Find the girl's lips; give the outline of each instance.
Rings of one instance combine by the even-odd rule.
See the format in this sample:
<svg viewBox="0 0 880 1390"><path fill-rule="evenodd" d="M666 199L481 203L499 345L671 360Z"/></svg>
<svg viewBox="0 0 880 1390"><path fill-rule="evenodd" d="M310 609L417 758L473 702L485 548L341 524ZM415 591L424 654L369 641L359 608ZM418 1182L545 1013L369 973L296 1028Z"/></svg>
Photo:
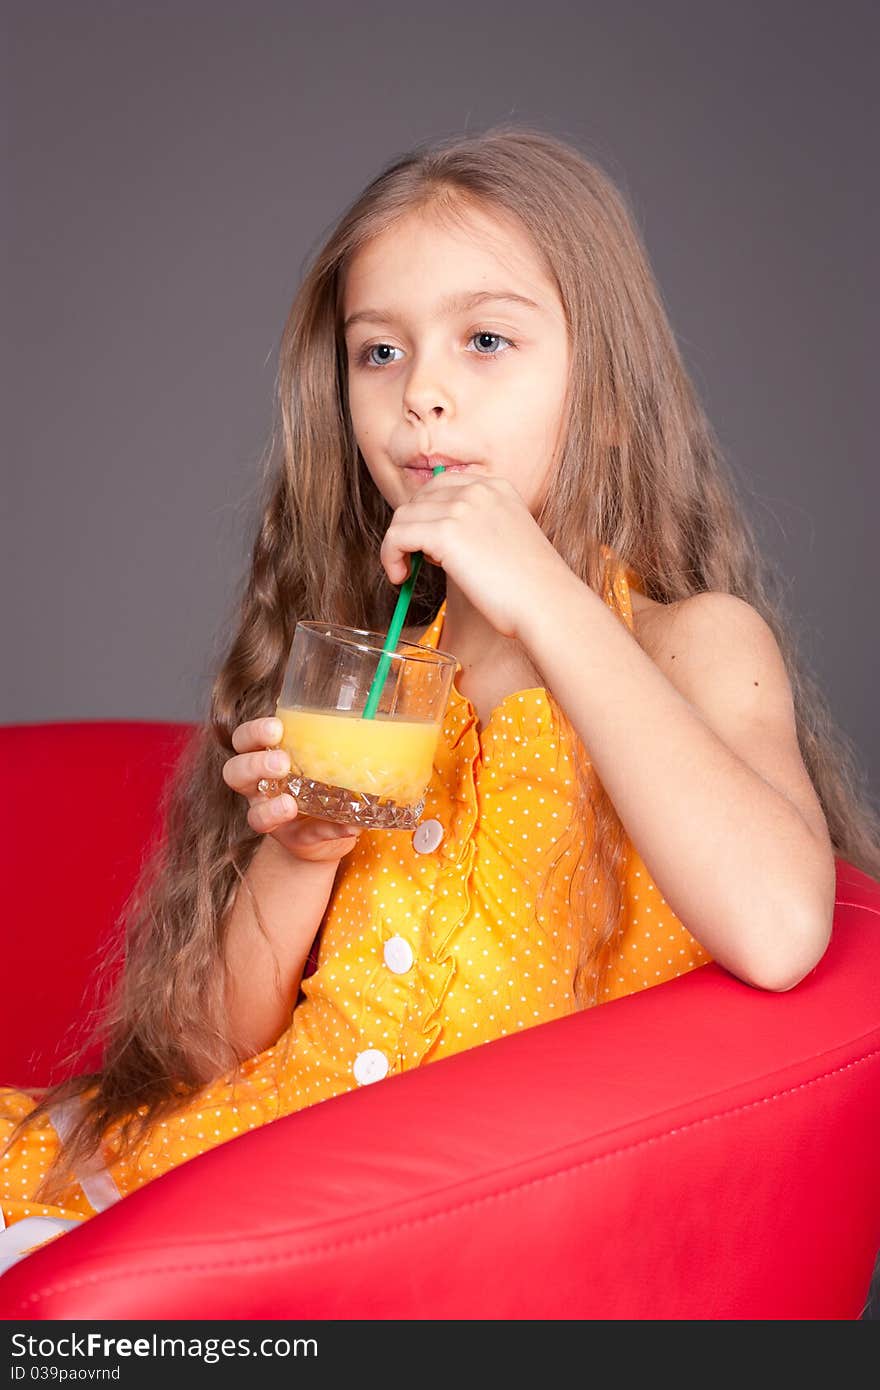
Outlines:
<svg viewBox="0 0 880 1390"><path fill-rule="evenodd" d="M429 477L433 476L433 470L430 468L417 468L407 466L405 471L420 477ZM448 465L444 467L444 471L449 472L457 472L464 471L472 465L463 463L461 464Z"/></svg>

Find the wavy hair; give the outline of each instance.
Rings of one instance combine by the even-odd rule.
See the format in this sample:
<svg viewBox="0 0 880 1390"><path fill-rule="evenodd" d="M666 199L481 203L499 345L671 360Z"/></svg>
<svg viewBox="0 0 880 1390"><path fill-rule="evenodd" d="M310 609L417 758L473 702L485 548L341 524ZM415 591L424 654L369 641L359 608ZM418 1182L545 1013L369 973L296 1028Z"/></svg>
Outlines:
<svg viewBox="0 0 880 1390"><path fill-rule="evenodd" d="M225 934L229 909L261 837L248 827L246 801L227 786L221 774L237 724L273 711L296 621L305 618L385 630L397 596L377 559L393 511L370 479L354 437L347 405L347 361L340 323L346 267L368 241L414 210L464 223L473 206L518 219L558 289L567 317L572 358L564 425L537 523L580 580L601 593L604 545L637 573L645 596L665 605L704 591L724 591L744 599L764 617L777 638L791 681L801 754L825 812L834 850L874 877L880 877L880 818L870 802L855 748L836 726L818 686L799 660L781 578L762 557L713 432L686 371L638 230L623 194L599 166L562 140L519 124L503 123L481 133L420 145L388 163L343 213L303 274L280 342L275 418L262 466L260 515L231 642L218 664L208 711L167 784L163 804L164 829L115 928L115 947L95 985L114 977L89 1040L64 1061L74 1069L94 1039L101 1040L102 1066L54 1084L16 1128L40 1121L58 1101L79 1095L81 1110L37 1196L50 1201L95 1153L110 1126L118 1123L122 1153L202 1086L239 1069L245 1051L226 1024ZM571 988L578 1009L595 1005L620 938L627 837L610 798L578 757L574 815L553 871L570 867L567 907L579 950ZM431 623L446 592L442 568L425 565L413 596L408 634ZM565 733L584 751L561 707L548 692Z"/></svg>

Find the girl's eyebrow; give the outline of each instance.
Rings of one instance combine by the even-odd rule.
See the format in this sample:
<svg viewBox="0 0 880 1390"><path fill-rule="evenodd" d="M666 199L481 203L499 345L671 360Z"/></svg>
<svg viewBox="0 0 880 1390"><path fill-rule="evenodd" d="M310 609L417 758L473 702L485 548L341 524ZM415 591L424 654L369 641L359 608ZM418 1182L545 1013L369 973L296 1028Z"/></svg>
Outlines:
<svg viewBox="0 0 880 1390"><path fill-rule="evenodd" d="M512 290L481 290L448 295L441 300L437 307L437 317L443 317L462 312L487 302L508 302L540 312L541 306L529 298ZM344 321L343 329L345 333L355 324L363 321L379 324L392 325L395 320L395 314L374 309L363 309L350 314Z"/></svg>

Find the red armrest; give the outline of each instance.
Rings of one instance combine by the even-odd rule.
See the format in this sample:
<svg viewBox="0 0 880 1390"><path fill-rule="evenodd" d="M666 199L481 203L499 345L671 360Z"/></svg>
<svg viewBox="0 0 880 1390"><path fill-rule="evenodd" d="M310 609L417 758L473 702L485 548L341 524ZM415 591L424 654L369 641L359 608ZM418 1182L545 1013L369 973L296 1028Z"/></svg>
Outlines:
<svg viewBox="0 0 880 1390"><path fill-rule="evenodd" d="M875 1180L880 1128L880 885L840 861L834 936L821 965L794 990L778 994L751 989L714 964L637 995L539 1026L321 1103L233 1140L179 1167L21 1261L0 1280L0 1314L8 1319L313 1318L855 1319L862 1310L880 1237L880 1188Z"/></svg>
<svg viewBox="0 0 880 1390"><path fill-rule="evenodd" d="M7 793L0 801L0 835L4 867L3 967L6 978L18 982L18 988L6 991L0 1047L0 1085L47 1085L61 1079L60 1058L80 1033L89 986L153 836L160 832L158 805L161 790L194 727L136 721L111 721L0 726L0 757ZM99 1056L91 1053L84 1069L99 1064Z"/></svg>

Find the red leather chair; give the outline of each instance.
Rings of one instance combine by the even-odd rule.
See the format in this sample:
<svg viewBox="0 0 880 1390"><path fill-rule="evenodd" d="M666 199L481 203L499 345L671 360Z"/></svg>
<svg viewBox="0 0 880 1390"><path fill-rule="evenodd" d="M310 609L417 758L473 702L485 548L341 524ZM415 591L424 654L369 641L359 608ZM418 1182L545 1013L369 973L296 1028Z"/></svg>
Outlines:
<svg viewBox="0 0 880 1390"><path fill-rule="evenodd" d="M750 988L714 964L642 993L548 1023L329 1100L244 1135L188 1162L16 1263L0 1280L0 1313L6 1319L456 1319L859 1319L866 1304L880 1233L880 884L839 860L835 932L822 963L796 989L779 995ZM56 1044L79 1016L100 945L116 918L156 825L157 796L190 730L184 725L107 722L5 727L0 738L6 781L3 1041L0 1082L24 1087L56 1079Z"/></svg>

